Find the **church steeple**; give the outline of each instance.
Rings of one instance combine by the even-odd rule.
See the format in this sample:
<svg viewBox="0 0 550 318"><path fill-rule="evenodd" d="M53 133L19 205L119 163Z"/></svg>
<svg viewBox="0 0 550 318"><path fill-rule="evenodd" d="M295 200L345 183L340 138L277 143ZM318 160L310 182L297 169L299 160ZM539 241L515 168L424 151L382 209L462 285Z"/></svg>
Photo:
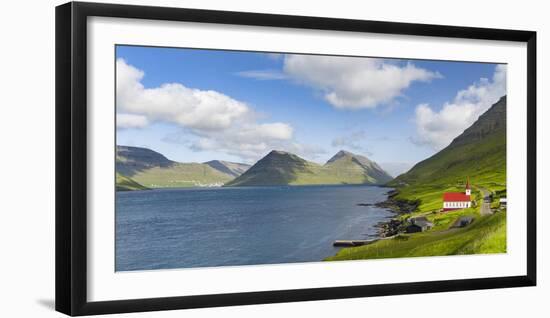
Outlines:
<svg viewBox="0 0 550 318"><path fill-rule="evenodd" d="M467 195L471 195L471 191L469 177L468 175L465 189L465 194Z"/></svg>

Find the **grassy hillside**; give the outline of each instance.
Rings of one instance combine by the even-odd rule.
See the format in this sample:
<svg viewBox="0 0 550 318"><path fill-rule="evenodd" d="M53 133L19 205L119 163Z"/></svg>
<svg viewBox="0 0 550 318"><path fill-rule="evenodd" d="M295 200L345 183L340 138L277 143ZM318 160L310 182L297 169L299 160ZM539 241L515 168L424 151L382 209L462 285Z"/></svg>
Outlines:
<svg viewBox="0 0 550 318"><path fill-rule="evenodd" d="M117 172L130 178L141 185L151 188L178 187L220 186L234 178L233 174L225 173L206 164L196 163L179 163L168 159L160 153L145 148L122 146L117 146L116 168Z"/></svg>
<svg viewBox="0 0 550 318"><path fill-rule="evenodd" d="M116 173L116 191L125 191L142 190L146 190L149 189L140 184L130 178L124 176L119 173Z"/></svg>
<svg viewBox="0 0 550 318"><path fill-rule="evenodd" d="M322 168L325 174L335 176L344 180L353 180L353 183L362 183L383 184L391 180L393 178L376 163L363 156L358 155L345 151L339 151L336 155L331 158Z"/></svg>
<svg viewBox="0 0 550 318"><path fill-rule="evenodd" d="M220 186L234 177L223 173L204 164L194 163L175 163L167 167L154 167L141 171L137 172L131 177L136 181L148 187L153 188L178 187L216 186Z"/></svg>
<svg viewBox="0 0 550 318"><path fill-rule="evenodd" d="M365 246L342 249L338 254L326 260L372 259L378 258L447 255L487 253L506 253L506 209L490 215L480 215L480 208L483 202L483 195L480 189L486 189L493 194L491 207L498 207L498 196L506 197L506 97L503 97L447 147L429 158L419 163L406 173L389 182L390 186L396 187L398 193L392 199L398 202L406 201L419 203L417 209L410 213L399 215L396 219L405 222L411 217L424 216L434 224L433 228L425 232L410 234L400 234L390 239L384 239ZM476 205L471 208L446 212L440 212L443 203L442 196L444 192L463 192L467 176L473 186L472 193ZM449 228L461 216L474 216L474 223L464 228Z"/></svg>
<svg viewBox="0 0 550 318"><path fill-rule="evenodd" d="M458 182L464 182L466 176L470 176L472 184L493 186L497 187L499 185L504 186L506 177L506 139L505 130L494 134L478 142L458 145L446 148L432 157L418 164L405 174L398 177L389 183L390 186L424 185L431 184L441 185L446 184L450 184L454 185Z"/></svg>
<svg viewBox="0 0 550 318"><path fill-rule="evenodd" d="M473 184L484 185L493 188L505 188L506 170L506 97L503 97L484 114L469 128L454 140L450 145L433 156L417 164L409 171L392 180L388 185L406 188L407 185L415 186L432 184L437 185L454 185L458 182L464 182L467 175Z"/></svg>
<svg viewBox="0 0 550 318"><path fill-rule="evenodd" d="M311 185L334 184L377 184L384 183L392 178L375 164L367 167L358 160L359 156L347 153L322 165L313 162L307 161L293 154L281 151L272 151L244 173L240 176L226 184L226 186L251 186L274 185ZM374 165L379 169L376 174L372 173Z"/></svg>
<svg viewBox="0 0 550 318"><path fill-rule="evenodd" d="M405 257L428 256L501 253L506 252L506 212L500 212L495 215L480 217L471 225L465 228L438 230L435 229L427 232L411 234L401 234L388 240L381 240L375 243L359 247L342 249L338 254L327 259L332 261Z"/></svg>
<svg viewBox="0 0 550 318"><path fill-rule="evenodd" d="M448 146L433 156L417 164L408 172L397 177L387 184L398 188L399 192L395 199L412 200L421 200L420 208L423 213L442 205L441 192L461 190L468 176L473 186L485 188L495 193L506 189L506 97L503 97L476 121L472 126L467 129Z"/></svg>

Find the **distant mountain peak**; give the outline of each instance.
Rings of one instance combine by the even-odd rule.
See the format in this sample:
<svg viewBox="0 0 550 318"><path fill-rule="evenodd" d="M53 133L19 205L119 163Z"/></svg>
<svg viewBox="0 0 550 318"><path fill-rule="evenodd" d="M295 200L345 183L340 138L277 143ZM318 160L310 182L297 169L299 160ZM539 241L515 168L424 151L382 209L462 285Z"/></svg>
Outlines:
<svg viewBox="0 0 550 318"><path fill-rule="evenodd" d="M130 177L138 172L156 167L167 168L177 163L170 160L163 155L153 150L142 147L124 146L116 145L116 154L117 158L116 165L117 172L119 172L125 176Z"/></svg>
<svg viewBox="0 0 550 318"><path fill-rule="evenodd" d="M249 165L243 164L220 161L211 161L207 163L195 163L191 162L185 163L173 161L167 158L163 155L153 150L141 147L121 146L116 146L116 172L124 177L130 178L137 183L149 188L166 187L212 186L219 186L241 174L249 168ZM123 178L118 178L122 182Z"/></svg>
<svg viewBox="0 0 550 318"><path fill-rule="evenodd" d="M327 164L329 164L344 158L351 158L349 159L355 158L355 159L365 163L369 163L373 161L364 156L360 155L344 150L340 150L332 157L327 161Z"/></svg>
<svg viewBox="0 0 550 318"><path fill-rule="evenodd" d="M295 154L286 151L278 150L272 150L265 156L257 162L267 162L275 160L275 161L280 162L282 161L287 162L295 162L300 164L301 166L304 162L308 162L306 160L302 158Z"/></svg>
<svg viewBox="0 0 550 318"><path fill-rule="evenodd" d="M355 155L355 154L345 150L341 150L337 152L336 155Z"/></svg>
<svg viewBox="0 0 550 318"><path fill-rule="evenodd" d="M290 153L285 151L279 150L273 150L269 152L267 156L274 155L293 155Z"/></svg>
<svg viewBox="0 0 550 318"><path fill-rule="evenodd" d="M375 162L371 160L365 156L356 154L345 150L340 150L330 159L326 162L325 167L330 167L338 166L342 169L350 169L350 167L357 166L361 167L366 175L375 179L377 183L383 184L391 180L393 178L385 171Z"/></svg>
<svg viewBox="0 0 550 318"><path fill-rule="evenodd" d="M376 164L365 157L354 154L343 150L339 152L324 165L320 165L316 163L308 161L292 153L278 150L273 150L260 160L244 173L240 176L226 184L228 186L262 186L266 185L311 184L384 184L393 178L389 175Z"/></svg>
<svg viewBox="0 0 550 318"><path fill-rule="evenodd" d="M355 155L349 152L344 150L340 150L327 161L327 165L329 163L331 163L342 158L349 157L353 157L351 156Z"/></svg>

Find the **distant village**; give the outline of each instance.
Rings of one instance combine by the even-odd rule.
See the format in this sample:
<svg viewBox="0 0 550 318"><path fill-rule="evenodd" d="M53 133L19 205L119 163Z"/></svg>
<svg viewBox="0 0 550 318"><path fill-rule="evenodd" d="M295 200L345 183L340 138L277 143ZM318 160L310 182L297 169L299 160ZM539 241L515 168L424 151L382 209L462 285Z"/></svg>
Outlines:
<svg viewBox="0 0 550 318"><path fill-rule="evenodd" d="M476 201L472 199L470 180L468 176L466 183L464 192L445 192L443 195L443 200L442 207L438 212L445 212L469 208L476 205ZM407 221L410 223L406 228L406 233L415 233L429 230L433 227L433 223L428 220L426 216L421 216L417 217L412 217ZM461 216L451 226L450 228L458 228L465 227L471 224L474 220L474 216ZM481 214L493 213L490 205L492 201L492 194L483 197L483 203L481 207ZM507 197L499 198L498 206L496 210L506 209L507 199Z"/></svg>
<svg viewBox="0 0 550 318"><path fill-rule="evenodd" d="M427 216L424 215L420 216L413 216L404 221L393 220L387 224L381 235L383 239L387 239L392 238L400 233L407 233L409 234L423 232L430 230L434 227L434 223L429 220ZM448 213L452 211L470 208L478 206L476 200L472 196L472 191L469 178L467 178L465 186L464 192L446 192L442 194L443 202L441 208L432 213ZM493 194L487 191L483 196L483 200L479 210L481 215L491 214L506 209L507 201L507 197L500 197L496 207L492 208L491 204L493 201ZM338 240L333 243L334 246L350 247L364 245L372 243L379 239L373 240ZM474 216L468 215L464 216L460 216L450 225L449 229L466 227L473 223L475 219ZM364 206L369 206L372 204L358 204Z"/></svg>

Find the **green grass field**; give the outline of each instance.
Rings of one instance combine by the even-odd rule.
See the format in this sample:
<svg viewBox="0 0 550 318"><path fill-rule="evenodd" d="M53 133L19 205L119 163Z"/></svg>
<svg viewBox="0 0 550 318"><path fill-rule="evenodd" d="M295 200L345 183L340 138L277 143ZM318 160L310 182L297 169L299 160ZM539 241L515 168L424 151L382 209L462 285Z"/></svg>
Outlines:
<svg viewBox="0 0 550 318"><path fill-rule="evenodd" d="M406 257L431 256L474 254L506 253L506 212L502 211L490 216L478 217L469 227L454 229L446 229L446 225L450 224L452 219L461 214L458 213L443 219L439 227L427 232L411 234L401 234L391 239L381 240L369 245L358 247L342 249L337 255L327 258L328 261L347 260L372 259Z"/></svg>

